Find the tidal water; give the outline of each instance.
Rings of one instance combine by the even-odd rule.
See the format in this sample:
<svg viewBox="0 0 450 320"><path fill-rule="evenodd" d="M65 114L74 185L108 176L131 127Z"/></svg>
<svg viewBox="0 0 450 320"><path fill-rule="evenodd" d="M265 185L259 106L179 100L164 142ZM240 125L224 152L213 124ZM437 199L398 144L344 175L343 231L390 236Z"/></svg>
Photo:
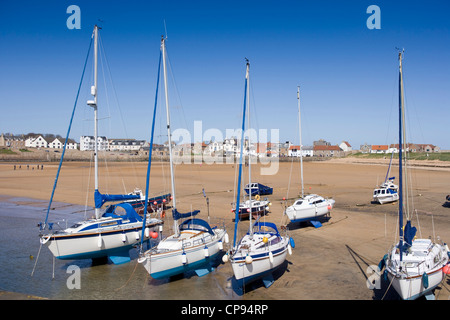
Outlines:
<svg viewBox="0 0 450 320"><path fill-rule="evenodd" d="M148 300L167 299L207 299L221 300L243 299L240 295L235 293L230 286L230 281L232 274L231 268L223 264L218 265L214 271L202 277L198 277L193 273L166 280L157 280L150 278L143 266L137 263L137 249L130 250L131 262L119 265L114 265L109 261L105 263L96 265L90 260L56 260L46 246L40 246L38 223L44 221L48 205L48 201L35 200L1 196L0 204L0 290L15 292L47 298L64 300L71 299L85 300L104 299ZM64 203L53 203L50 212L49 221L60 221L60 225L64 227L85 218L85 206L72 205ZM79 277L75 279L74 269L79 271ZM79 288L74 285L79 283Z"/></svg>

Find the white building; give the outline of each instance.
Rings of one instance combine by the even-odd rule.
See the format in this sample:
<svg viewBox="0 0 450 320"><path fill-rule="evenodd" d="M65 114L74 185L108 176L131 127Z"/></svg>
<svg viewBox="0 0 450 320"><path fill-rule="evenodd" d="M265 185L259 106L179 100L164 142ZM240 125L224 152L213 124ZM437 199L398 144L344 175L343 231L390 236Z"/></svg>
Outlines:
<svg viewBox="0 0 450 320"><path fill-rule="evenodd" d="M303 146L300 152L300 146L292 145L289 148L288 152L288 156L291 157L300 157L302 154L302 157L312 157L313 155L313 147L309 146Z"/></svg>
<svg viewBox="0 0 450 320"><path fill-rule="evenodd" d="M48 144L48 148L52 148L61 149L63 148L65 139L59 138L55 138L54 140L49 143ZM73 139L68 139L66 147L66 149L77 149L78 145Z"/></svg>
<svg viewBox="0 0 450 320"><path fill-rule="evenodd" d="M80 149L81 151L94 150L95 148L95 140L93 136L81 136L80 139ZM108 150L108 142L107 138L103 136L98 136L97 139L98 150L103 151Z"/></svg>
<svg viewBox="0 0 450 320"><path fill-rule="evenodd" d="M219 142L215 141L214 142L210 142L207 147L207 154L214 154L223 150L223 142Z"/></svg>
<svg viewBox="0 0 450 320"><path fill-rule="evenodd" d="M352 146L346 141L342 141L340 145L338 146L345 152L352 151Z"/></svg>
<svg viewBox="0 0 450 320"><path fill-rule="evenodd" d="M46 148L48 147L48 143L46 139L41 135L37 135L39 136L31 136L25 140L25 147L38 148Z"/></svg>
<svg viewBox="0 0 450 320"><path fill-rule="evenodd" d="M112 151L138 151L145 146L146 142L145 140L125 139L112 139L110 140L109 141L109 150Z"/></svg>
<svg viewBox="0 0 450 320"><path fill-rule="evenodd" d="M233 138L227 138L223 143L223 148L224 154L229 155L236 155L238 152L238 142L237 138L231 137Z"/></svg>

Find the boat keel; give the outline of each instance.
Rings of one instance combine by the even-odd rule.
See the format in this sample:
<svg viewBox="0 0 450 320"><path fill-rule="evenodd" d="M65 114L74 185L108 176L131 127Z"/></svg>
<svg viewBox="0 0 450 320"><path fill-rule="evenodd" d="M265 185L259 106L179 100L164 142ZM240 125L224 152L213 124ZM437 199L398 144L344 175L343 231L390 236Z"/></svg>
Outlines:
<svg viewBox="0 0 450 320"><path fill-rule="evenodd" d="M214 270L214 268L212 267L207 267L209 268L204 268L196 269L195 272L199 278L200 277L201 277L208 274Z"/></svg>
<svg viewBox="0 0 450 320"><path fill-rule="evenodd" d="M427 293L425 295L426 300L435 300L435 296L431 291Z"/></svg>
<svg viewBox="0 0 450 320"><path fill-rule="evenodd" d="M274 282L275 281L271 272L270 274L268 274L262 278L263 283L265 287L265 288L269 288Z"/></svg>
<svg viewBox="0 0 450 320"><path fill-rule="evenodd" d="M130 262L131 260L130 256L128 251L126 252L125 252L108 256L109 258L113 263L113 264L117 265Z"/></svg>
<svg viewBox="0 0 450 320"><path fill-rule="evenodd" d="M310 222L315 228L319 228L323 226L322 225L320 221L316 220L310 220Z"/></svg>

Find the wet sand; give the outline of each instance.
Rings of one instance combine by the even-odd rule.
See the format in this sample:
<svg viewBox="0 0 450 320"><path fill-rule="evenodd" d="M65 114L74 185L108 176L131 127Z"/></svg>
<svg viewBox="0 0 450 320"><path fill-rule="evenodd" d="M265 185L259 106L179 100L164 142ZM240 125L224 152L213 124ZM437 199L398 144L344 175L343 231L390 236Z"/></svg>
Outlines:
<svg viewBox="0 0 450 320"><path fill-rule="evenodd" d="M378 205L370 203L373 188L384 180L388 162L384 160L357 161L350 159L335 159L330 161L304 162L304 185L306 193L316 193L337 200L330 219L317 229L307 224L288 225L290 233L296 244L292 255L287 257L287 266L275 274L276 282L268 289L257 283L247 289L243 299L363 300L396 298L391 291L385 296L385 288L369 290L366 284L368 278L373 279L369 266L376 265L396 240L397 204ZM182 164L176 166L177 206L180 212L200 208L202 218L207 218L208 212L202 188L210 200L209 213L211 217L224 219L231 239L234 227L230 204L235 201L234 190L237 166L232 164ZM450 242L450 208L445 206L445 196L449 193L450 167L445 165L411 168L411 175L415 188L413 192L415 207L419 214L413 216L413 224L419 228L418 237L439 237L446 242ZM0 195L49 200L55 179L58 163L45 163L42 170L34 164L22 164L21 169L11 163L0 163ZM272 202L271 211L264 219L280 225L287 223L283 213L283 197L288 198L287 205L291 204L300 191L300 167L298 162L280 162L278 172L274 175L261 175L261 164L252 165L252 180L274 187L274 193L268 197ZM94 174L88 162L68 162L63 165L53 201L93 206L93 192ZM131 192L136 187L144 189L147 164L142 162L112 162L100 164L100 192L105 193ZM167 163L154 163L152 170L150 195L170 191L170 173ZM218 287L225 287L232 272L229 264L222 264L215 273ZM448 277L435 292L437 300L450 300L450 281ZM249 224L245 221L240 227L243 232Z"/></svg>

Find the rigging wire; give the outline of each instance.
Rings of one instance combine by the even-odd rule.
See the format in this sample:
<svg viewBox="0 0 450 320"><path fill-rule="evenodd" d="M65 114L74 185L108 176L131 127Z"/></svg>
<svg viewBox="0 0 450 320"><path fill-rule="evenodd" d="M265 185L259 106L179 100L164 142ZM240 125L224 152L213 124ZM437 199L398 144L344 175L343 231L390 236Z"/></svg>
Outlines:
<svg viewBox="0 0 450 320"><path fill-rule="evenodd" d="M105 69L106 69L109 80L111 84L113 96L116 104L122 126L122 129L125 135L125 139L130 139L127 129L122 111L122 108L118 97L116 88L113 79L110 65L106 54L106 50L104 48L101 36L99 34L100 52L100 60L102 64L102 71L104 80L104 84L106 96L108 110L109 114L108 118L112 118L111 115L111 106L109 102L109 97L108 90L106 84ZM139 185L138 172L135 163L135 158L127 159L132 165L134 181L135 186ZM110 133L112 133L111 125L113 124L109 120ZM103 62L106 65L103 68ZM129 178L129 175L126 176ZM126 193L126 190L123 191Z"/></svg>
<svg viewBox="0 0 450 320"><path fill-rule="evenodd" d="M166 46L166 55L170 76L172 83L176 96L177 102L179 103L179 107L185 127L190 134L191 132L190 127L187 122L187 120L181 100L180 92L179 92L178 88L174 74L172 65L169 56L169 51ZM190 173L193 178L195 176L196 181L200 181L200 189L205 189L205 185L203 175L198 166L194 165L194 170L190 170ZM203 156L202 144L204 142L202 141L203 137L201 137L200 146L200 151ZM190 162L192 159L192 149L189 156ZM197 142L194 141L194 149ZM176 165L173 170L176 171ZM201 134L203 135L203 131Z"/></svg>
<svg viewBox="0 0 450 320"><path fill-rule="evenodd" d="M76 109L77 104L80 91L83 81L84 76L89 55L92 44L93 37L91 37L91 41L90 41L88 50L79 85L77 93L70 120L68 129L65 140L61 157L54 183L47 211L46 217L44 223L42 227L45 229L47 227L47 223L50 209L59 176L61 170L62 164L66 149L66 146L68 141L73 120Z"/></svg>

